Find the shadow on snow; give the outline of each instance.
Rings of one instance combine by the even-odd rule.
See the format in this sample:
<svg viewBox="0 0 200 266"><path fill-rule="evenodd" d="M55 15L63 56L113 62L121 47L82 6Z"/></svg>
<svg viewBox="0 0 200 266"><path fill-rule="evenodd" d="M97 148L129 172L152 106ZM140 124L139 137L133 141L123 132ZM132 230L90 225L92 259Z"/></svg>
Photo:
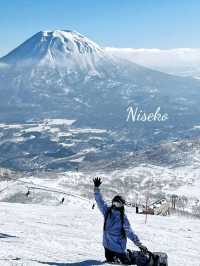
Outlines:
<svg viewBox="0 0 200 266"><path fill-rule="evenodd" d="M8 234L0 233L0 238L13 238L17 236L10 235Z"/></svg>
<svg viewBox="0 0 200 266"><path fill-rule="evenodd" d="M105 262L94 260L84 260L84 261L72 263L52 262L48 262L36 261L39 263L47 265L58 266L88 266L103 265Z"/></svg>

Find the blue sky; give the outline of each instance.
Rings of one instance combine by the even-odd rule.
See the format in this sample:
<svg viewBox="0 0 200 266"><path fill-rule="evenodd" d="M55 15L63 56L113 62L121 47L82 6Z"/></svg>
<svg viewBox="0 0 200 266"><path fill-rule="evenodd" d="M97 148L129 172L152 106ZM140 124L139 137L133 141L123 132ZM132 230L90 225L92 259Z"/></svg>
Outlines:
<svg viewBox="0 0 200 266"><path fill-rule="evenodd" d="M80 32L99 44L103 46L145 48L159 48L196 47L200 47L200 35L199 31L200 25L200 0L72 0L0 0L0 56L5 54L31 36L40 30L63 29L72 29Z"/></svg>

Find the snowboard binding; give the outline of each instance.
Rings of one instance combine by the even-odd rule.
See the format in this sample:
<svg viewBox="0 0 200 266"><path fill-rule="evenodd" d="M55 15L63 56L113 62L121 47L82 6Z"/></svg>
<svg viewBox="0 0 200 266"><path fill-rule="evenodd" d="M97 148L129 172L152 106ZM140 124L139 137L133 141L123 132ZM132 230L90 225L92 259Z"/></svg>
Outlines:
<svg viewBox="0 0 200 266"><path fill-rule="evenodd" d="M135 251L127 250L128 254L128 256L130 259L131 265L144 266L168 266L168 257L166 253L158 252L152 252L148 251L144 254L143 252L139 251Z"/></svg>
<svg viewBox="0 0 200 266"><path fill-rule="evenodd" d="M149 264L146 265L151 266L168 266L168 261L167 254L165 253L159 252L155 252L153 253L149 251L146 253L148 253L149 259Z"/></svg>

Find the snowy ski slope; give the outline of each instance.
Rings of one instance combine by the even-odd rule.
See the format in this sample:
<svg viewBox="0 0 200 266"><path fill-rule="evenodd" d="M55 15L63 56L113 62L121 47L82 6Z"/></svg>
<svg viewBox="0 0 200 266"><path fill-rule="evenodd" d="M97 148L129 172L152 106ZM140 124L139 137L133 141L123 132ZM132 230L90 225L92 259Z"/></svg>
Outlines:
<svg viewBox="0 0 200 266"><path fill-rule="evenodd" d="M0 225L0 265L5 266L9 265L16 266L54 265L59 266L69 265L74 266L83 266L102 265L104 260L104 253L101 243L103 219L97 208L93 210L90 204L79 199L75 199L71 197L67 197L63 205L51 206L10 203L0 202L0 209L1 216ZM140 237L143 243L152 251L162 251L168 253L170 266L200 266L200 250L199 246L200 236L200 220L175 216L166 217L154 216L148 216L147 224L145 224L145 216L134 214L134 209L128 208L127 212L133 228ZM129 241L128 247L133 249L134 245Z"/></svg>

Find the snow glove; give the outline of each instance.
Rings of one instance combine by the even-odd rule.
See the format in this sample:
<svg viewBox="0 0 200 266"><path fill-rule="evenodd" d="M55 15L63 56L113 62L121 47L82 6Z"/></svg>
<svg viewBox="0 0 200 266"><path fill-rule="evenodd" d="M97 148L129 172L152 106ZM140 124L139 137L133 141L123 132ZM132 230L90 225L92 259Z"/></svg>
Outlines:
<svg viewBox="0 0 200 266"><path fill-rule="evenodd" d="M95 188L99 188L102 183L102 182L101 178L97 177L93 179L94 185Z"/></svg>
<svg viewBox="0 0 200 266"><path fill-rule="evenodd" d="M138 246L138 247L141 251L143 254L147 254L148 252L148 251L147 247L141 244L141 245Z"/></svg>

